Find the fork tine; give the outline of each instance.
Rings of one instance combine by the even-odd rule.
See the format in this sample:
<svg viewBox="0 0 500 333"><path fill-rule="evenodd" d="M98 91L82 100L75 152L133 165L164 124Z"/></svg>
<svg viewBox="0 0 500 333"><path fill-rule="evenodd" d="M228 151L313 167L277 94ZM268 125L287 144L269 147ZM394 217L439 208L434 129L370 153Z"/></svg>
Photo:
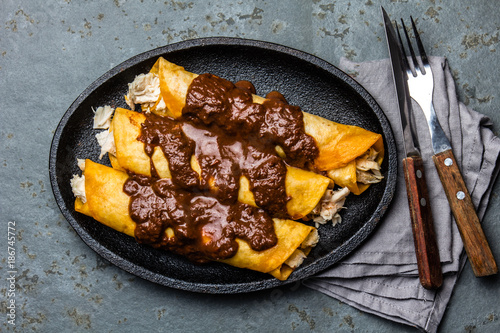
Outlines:
<svg viewBox="0 0 500 333"><path fill-rule="evenodd" d="M396 21L394 21L394 25L395 24L398 37L400 45L400 47L403 57L402 56L404 65L406 67L405 70L411 69L409 65L408 60L403 43L400 32L400 30Z"/></svg>
<svg viewBox="0 0 500 333"><path fill-rule="evenodd" d="M403 29L407 42L413 62L413 64L415 68L415 70L420 70L416 56L412 46L411 41L410 39L405 25L403 19L401 19L401 21Z"/></svg>
<svg viewBox="0 0 500 333"><path fill-rule="evenodd" d="M418 32L414 21L412 17L410 15L412 26L417 43L421 59L424 65L428 64L428 59L422 43Z"/></svg>

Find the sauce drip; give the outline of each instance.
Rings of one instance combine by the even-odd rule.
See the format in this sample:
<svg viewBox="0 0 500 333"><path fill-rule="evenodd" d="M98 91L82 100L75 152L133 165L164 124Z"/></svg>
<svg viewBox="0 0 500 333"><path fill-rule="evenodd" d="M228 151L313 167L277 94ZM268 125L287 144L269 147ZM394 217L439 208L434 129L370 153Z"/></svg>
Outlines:
<svg viewBox="0 0 500 333"><path fill-rule="evenodd" d="M238 250L237 238L247 241L253 250L260 251L273 247L277 241L272 217L288 218L286 206L288 199L285 186L286 164L304 168L318 156L318 149L313 138L305 133L302 112L298 107L289 105L283 96L277 92L269 93L264 104L253 103L254 86L249 81L240 81L235 84L211 74L201 74L190 84L182 117L176 120L145 113L146 120L142 125L139 140L145 143L145 152L152 158L156 147L160 147L169 163L172 179L160 179L151 159L151 178L131 174L124 186L124 192L131 197L129 208L130 216L137 224L135 235L138 242L173 251L199 263L232 257ZM237 201L241 177L246 177L258 208ZM201 175L192 169L191 162L193 155L201 170ZM278 156L275 148L278 144L286 154L285 161Z"/></svg>
<svg viewBox="0 0 500 333"><path fill-rule="evenodd" d="M184 135L182 130L181 123L169 118L157 116L153 114L147 114L146 121L141 125L142 129L139 141L145 142L145 153L151 158L154 152L154 147L159 146L164 154L169 163L171 174L175 183L184 188L192 188L199 185L198 174L189 167L191 158L194 151L195 143ZM159 178L152 162L151 160L151 176Z"/></svg>
<svg viewBox="0 0 500 333"><path fill-rule="evenodd" d="M247 142L238 133L231 136L225 135L222 130L216 126L204 127L187 122L182 125L184 133L196 143L195 154L202 170L201 176L202 184L211 189L213 194L221 201L229 204L237 202L240 181L240 177L244 176L248 179L257 205L275 217L287 217L286 203L289 199L286 194L285 184L286 174L286 166L282 159L277 156L273 149L266 148L257 142Z"/></svg>

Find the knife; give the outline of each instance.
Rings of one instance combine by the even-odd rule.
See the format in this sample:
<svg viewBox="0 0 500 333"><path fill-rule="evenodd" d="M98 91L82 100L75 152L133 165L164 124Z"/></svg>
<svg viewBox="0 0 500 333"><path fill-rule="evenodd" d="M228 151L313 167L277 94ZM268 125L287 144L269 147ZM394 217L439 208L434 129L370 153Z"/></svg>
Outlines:
<svg viewBox="0 0 500 333"><path fill-rule="evenodd" d="M439 254L434 227L431 208L425 176L424 167L417 136L412 117L412 109L406 76L406 72L402 66L403 57L400 45L391 22L385 11L382 7L386 37L392 66L393 76L399 106L405 154L402 161L408 200L420 282L425 289L436 289L441 286L443 279Z"/></svg>

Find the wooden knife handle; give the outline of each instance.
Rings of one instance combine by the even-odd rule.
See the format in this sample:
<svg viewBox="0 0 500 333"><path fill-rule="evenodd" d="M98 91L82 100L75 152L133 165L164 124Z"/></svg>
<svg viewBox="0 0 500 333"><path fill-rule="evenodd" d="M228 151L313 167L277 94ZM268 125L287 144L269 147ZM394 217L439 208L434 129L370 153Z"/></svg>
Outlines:
<svg viewBox="0 0 500 333"><path fill-rule="evenodd" d="M498 268L480 223L470 196L454 156L452 150L447 150L432 156L453 214L464 244L465 249L475 275L477 277L492 275L498 273Z"/></svg>
<svg viewBox="0 0 500 333"><path fill-rule="evenodd" d="M408 157L403 160L403 167L408 197L416 255L420 281L423 287L427 289L436 289L441 286L443 279L440 260L439 251L437 244L428 192L424 171L423 163L421 157Z"/></svg>

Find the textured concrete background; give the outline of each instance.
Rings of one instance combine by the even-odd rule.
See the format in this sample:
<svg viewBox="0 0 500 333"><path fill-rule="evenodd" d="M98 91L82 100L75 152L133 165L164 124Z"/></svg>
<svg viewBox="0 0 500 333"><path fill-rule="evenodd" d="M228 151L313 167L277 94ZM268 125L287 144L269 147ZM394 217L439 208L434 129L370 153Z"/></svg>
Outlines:
<svg viewBox="0 0 500 333"><path fill-rule="evenodd" d="M297 284L247 295L225 296L201 295L162 287L135 277L109 264L84 244L59 212L51 191L48 173L48 158L51 139L59 120L79 93L106 71L132 56L159 46L194 38L212 36L232 36L275 42L314 54L336 65L343 56L356 61L374 60L388 57L379 6L383 4L393 18L416 18L429 54L448 57L455 78L460 99L468 105L492 118L497 132L500 124L499 65L498 47L500 26L499 11L496 1L446 1L432 0L410 1L341 0L335 1L150 1L2 0L0 4L0 172L2 187L0 199L0 303L0 332L13 329L6 321L8 283L7 222L16 222L16 267L18 271L16 294L16 326L19 331L64 332L90 331L99 332L179 331L284 332L380 332L384 331L415 332L414 328L400 325L360 312L345 304ZM442 332L500 332L500 277L475 279L469 266L465 267L440 328ZM500 261L499 183L494 189L490 206L483 223L496 258Z"/></svg>

